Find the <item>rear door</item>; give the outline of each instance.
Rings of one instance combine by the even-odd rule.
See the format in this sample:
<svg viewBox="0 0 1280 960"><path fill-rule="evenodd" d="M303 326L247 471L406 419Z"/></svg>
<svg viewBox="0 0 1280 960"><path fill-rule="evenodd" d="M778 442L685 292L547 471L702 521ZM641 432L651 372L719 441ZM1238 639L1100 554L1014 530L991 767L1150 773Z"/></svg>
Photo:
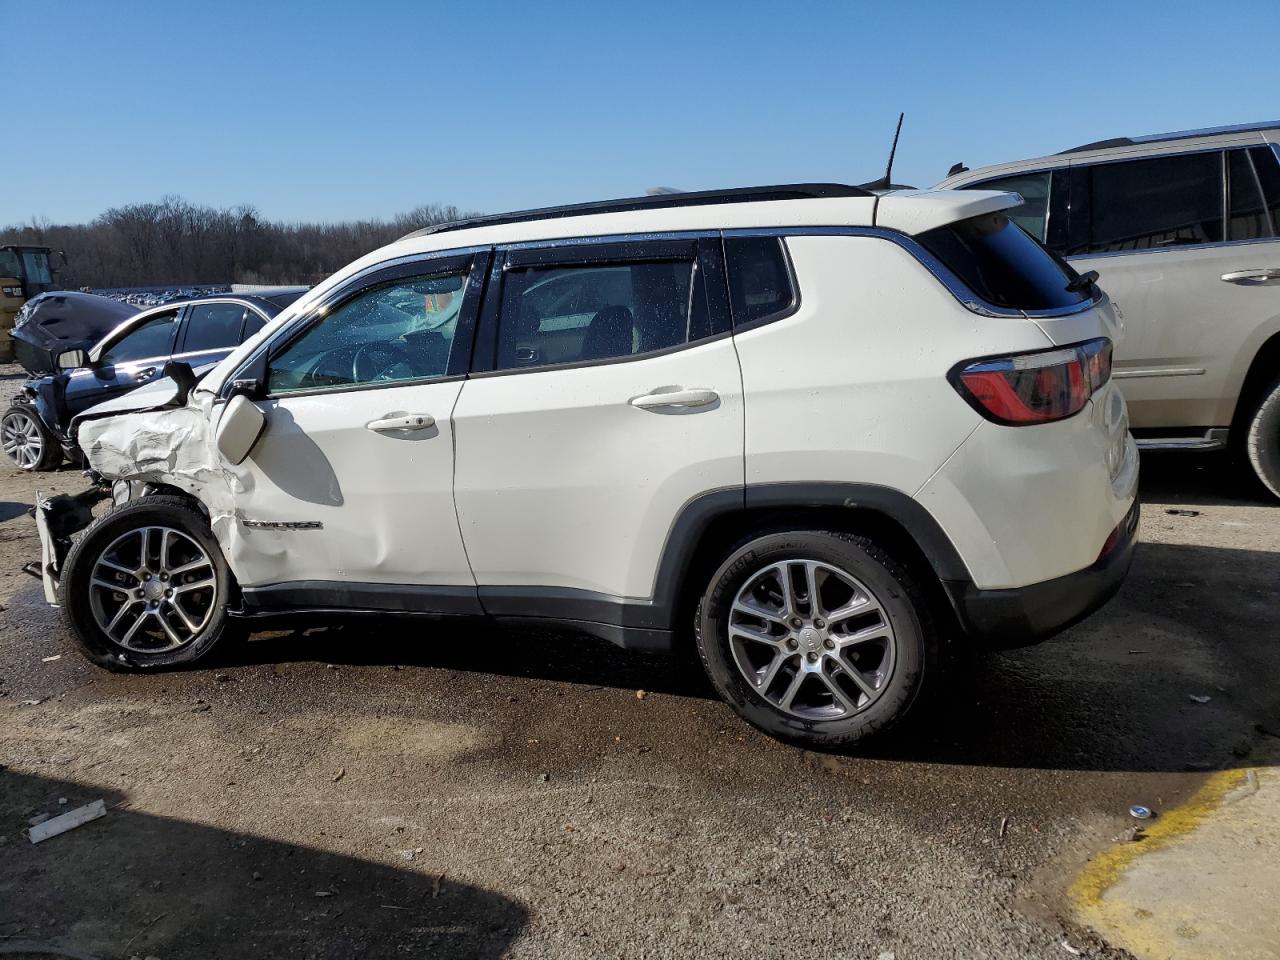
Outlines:
<svg viewBox="0 0 1280 960"><path fill-rule="evenodd" d="M485 609L493 614L566 617L647 627L660 556L675 519L693 498L715 490L740 497L744 482L744 416L740 369L730 331L719 240L713 238L529 244L500 251L486 296L478 337L476 368L463 389L454 415L457 446L455 498L466 548Z"/></svg>

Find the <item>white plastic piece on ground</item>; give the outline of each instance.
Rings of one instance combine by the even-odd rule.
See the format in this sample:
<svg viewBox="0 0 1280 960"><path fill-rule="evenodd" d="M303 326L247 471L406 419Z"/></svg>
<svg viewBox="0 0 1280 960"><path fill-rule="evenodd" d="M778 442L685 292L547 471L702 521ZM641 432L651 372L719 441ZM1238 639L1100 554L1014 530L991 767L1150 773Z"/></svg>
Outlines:
<svg viewBox="0 0 1280 960"><path fill-rule="evenodd" d="M104 801L100 799L87 805L72 810L31 827L28 832L31 844L36 844L76 828L94 820L104 817L106 812Z"/></svg>

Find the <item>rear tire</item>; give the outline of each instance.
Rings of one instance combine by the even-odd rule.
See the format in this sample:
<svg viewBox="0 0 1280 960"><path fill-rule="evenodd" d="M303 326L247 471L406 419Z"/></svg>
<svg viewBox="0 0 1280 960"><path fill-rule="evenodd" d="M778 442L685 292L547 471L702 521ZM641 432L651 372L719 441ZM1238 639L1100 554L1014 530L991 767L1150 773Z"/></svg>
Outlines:
<svg viewBox="0 0 1280 960"><path fill-rule="evenodd" d="M1255 474L1274 496L1280 498L1280 379L1265 392L1250 421L1246 437L1245 450Z"/></svg>
<svg viewBox="0 0 1280 960"><path fill-rule="evenodd" d="M11 406L0 419L0 445L11 462L20 469L31 472L41 472L54 470L61 464L63 457L59 440L45 424L31 405L18 403Z"/></svg>
<svg viewBox="0 0 1280 960"><path fill-rule="evenodd" d="M215 648L238 632L228 616L228 604L234 581L203 513L191 501L175 496L148 496L130 502L106 514L89 526L67 555L60 580L59 600L65 619L87 660L112 671L143 671L186 666L208 658Z"/></svg>
<svg viewBox="0 0 1280 960"><path fill-rule="evenodd" d="M695 639L705 670L718 693L749 723L780 740L823 750L845 748L886 730L901 720L917 701L926 680L940 669L939 644L926 597L904 567L871 540L858 535L809 530L760 535L734 549L713 576L698 608Z"/></svg>

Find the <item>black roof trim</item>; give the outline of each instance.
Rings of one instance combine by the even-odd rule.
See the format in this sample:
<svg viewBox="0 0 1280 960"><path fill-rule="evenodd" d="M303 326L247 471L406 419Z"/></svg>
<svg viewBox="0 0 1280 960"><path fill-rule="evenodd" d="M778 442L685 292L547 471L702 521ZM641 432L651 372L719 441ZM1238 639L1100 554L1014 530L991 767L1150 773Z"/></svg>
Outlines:
<svg viewBox="0 0 1280 960"><path fill-rule="evenodd" d="M1057 155L1063 155L1086 151L1169 141L1234 133L1247 133L1280 128L1280 121L1271 121L1213 127L1134 137L1118 137L1096 141L1061 151Z"/></svg>
<svg viewBox="0 0 1280 960"><path fill-rule="evenodd" d="M608 213L642 210L739 202L755 202L783 200L870 197L872 193L859 187L835 183L803 183L653 195L541 208L500 214L478 216L431 226L406 234L401 240L468 228Z"/></svg>

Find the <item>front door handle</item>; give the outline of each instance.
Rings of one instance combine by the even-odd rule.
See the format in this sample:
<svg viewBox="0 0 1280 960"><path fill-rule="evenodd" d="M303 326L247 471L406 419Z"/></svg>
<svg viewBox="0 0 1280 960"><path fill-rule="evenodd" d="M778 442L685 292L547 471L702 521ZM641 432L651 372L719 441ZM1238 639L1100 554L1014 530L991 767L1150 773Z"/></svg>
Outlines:
<svg viewBox="0 0 1280 960"><path fill-rule="evenodd" d="M666 407L697 407L712 404L720 399L718 393L711 389L701 388L668 387L655 389L652 393L639 396L630 400L631 405L643 409L650 409Z"/></svg>
<svg viewBox="0 0 1280 960"><path fill-rule="evenodd" d="M429 429L435 425L434 417L428 414L409 414L398 416L389 417L372 421L366 425L369 430L382 433L408 432Z"/></svg>
<svg viewBox="0 0 1280 960"><path fill-rule="evenodd" d="M157 371L157 367L149 367L137 372L136 377L137 381L145 381L155 377Z"/></svg>
<svg viewBox="0 0 1280 960"><path fill-rule="evenodd" d="M1280 268L1261 268L1236 271L1225 273L1221 276L1222 281L1245 285L1266 283L1271 281L1280 280Z"/></svg>

